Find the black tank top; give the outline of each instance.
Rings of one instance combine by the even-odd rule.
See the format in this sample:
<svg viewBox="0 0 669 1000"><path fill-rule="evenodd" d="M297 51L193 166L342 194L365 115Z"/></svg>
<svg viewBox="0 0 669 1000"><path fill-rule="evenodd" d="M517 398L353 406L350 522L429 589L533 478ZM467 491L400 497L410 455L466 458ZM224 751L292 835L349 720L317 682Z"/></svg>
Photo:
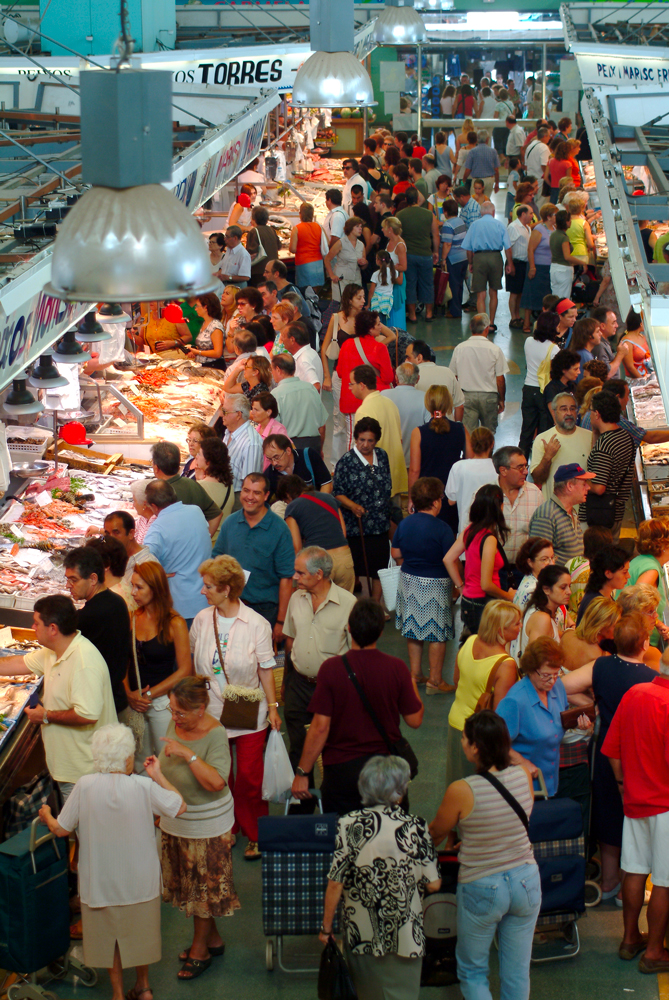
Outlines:
<svg viewBox="0 0 669 1000"><path fill-rule="evenodd" d="M143 687L156 685L176 671L175 647L173 642L165 644L159 642L158 636L146 641L136 640L137 658L142 686ZM129 688L136 691L137 687L134 665L132 663L128 673Z"/></svg>

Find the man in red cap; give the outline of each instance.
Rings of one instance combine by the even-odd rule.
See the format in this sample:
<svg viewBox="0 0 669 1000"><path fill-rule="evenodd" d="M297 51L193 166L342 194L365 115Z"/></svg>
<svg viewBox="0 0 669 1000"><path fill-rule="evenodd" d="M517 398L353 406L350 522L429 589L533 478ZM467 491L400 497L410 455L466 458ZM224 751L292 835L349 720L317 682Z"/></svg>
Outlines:
<svg viewBox="0 0 669 1000"><path fill-rule="evenodd" d="M590 480L595 479L595 473L587 472L578 463L570 463L558 467L555 472L553 493L551 497L535 510L529 525L529 536L547 539L553 543L555 564L564 566L572 558L583 555L583 535L579 526L575 509L579 504L583 504L590 488Z"/></svg>
<svg viewBox="0 0 669 1000"><path fill-rule="evenodd" d="M561 349L568 347L571 340L572 329L577 318L578 313L578 309L575 303L571 299L564 298L557 303L555 310L559 317L559 322L556 333L556 342Z"/></svg>

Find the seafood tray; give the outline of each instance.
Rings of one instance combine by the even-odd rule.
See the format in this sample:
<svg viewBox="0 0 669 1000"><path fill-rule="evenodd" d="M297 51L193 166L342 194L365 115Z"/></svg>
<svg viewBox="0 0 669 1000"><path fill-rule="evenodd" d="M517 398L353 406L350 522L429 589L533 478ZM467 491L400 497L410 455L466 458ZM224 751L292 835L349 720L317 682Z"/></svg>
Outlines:
<svg viewBox="0 0 669 1000"><path fill-rule="evenodd" d="M59 460L67 463L68 467L84 471L100 473L106 475L123 462L122 452L111 455L75 445L64 444L59 446L58 451ZM51 460L55 458L53 446L46 452L46 458Z"/></svg>

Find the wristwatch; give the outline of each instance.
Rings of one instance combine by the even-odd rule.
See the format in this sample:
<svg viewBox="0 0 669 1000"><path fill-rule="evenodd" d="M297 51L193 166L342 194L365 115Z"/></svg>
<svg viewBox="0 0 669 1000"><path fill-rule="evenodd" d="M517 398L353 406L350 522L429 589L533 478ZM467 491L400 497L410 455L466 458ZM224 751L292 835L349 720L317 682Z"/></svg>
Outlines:
<svg viewBox="0 0 669 1000"><path fill-rule="evenodd" d="M308 774L302 768L298 766L296 769L295 773L299 776L304 777L308 777Z"/></svg>
<svg viewBox="0 0 669 1000"><path fill-rule="evenodd" d="M48 711L45 709L42 721L42 725L48 725L49 723L48 715Z"/></svg>
<svg viewBox="0 0 669 1000"><path fill-rule="evenodd" d="M268 709L279 707L279 703L277 702L273 702L275 703L268 703Z"/></svg>
<svg viewBox="0 0 669 1000"><path fill-rule="evenodd" d="M146 693L146 697L150 700L153 698L152 693L150 689L147 689Z"/></svg>
<svg viewBox="0 0 669 1000"><path fill-rule="evenodd" d="M191 764L198 760L197 754L194 754L189 758L188 763Z"/></svg>

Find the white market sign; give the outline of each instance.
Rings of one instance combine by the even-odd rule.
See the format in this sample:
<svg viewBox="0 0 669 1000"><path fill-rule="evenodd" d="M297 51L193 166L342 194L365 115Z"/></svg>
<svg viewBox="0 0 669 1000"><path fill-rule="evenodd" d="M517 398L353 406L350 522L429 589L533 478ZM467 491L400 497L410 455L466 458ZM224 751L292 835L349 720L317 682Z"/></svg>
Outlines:
<svg viewBox="0 0 669 1000"><path fill-rule="evenodd" d="M649 56L642 57L637 54L613 55L598 51L594 54L575 52L583 87L629 87L669 88L669 59ZM572 46L573 51L577 47Z"/></svg>

